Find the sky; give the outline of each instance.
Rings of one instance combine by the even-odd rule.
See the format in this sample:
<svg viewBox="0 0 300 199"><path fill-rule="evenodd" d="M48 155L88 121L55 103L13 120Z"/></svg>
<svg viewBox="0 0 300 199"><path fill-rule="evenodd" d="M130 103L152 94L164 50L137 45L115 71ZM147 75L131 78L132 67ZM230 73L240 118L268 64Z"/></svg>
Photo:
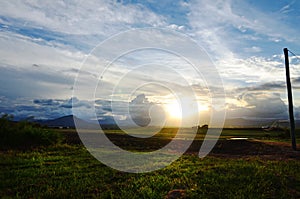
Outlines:
<svg viewBox="0 0 300 199"><path fill-rule="evenodd" d="M0 1L0 86L0 113L13 114L17 120L32 116L37 119L51 119L72 114L72 107L76 109L80 117L89 120L99 119L105 121L115 120L121 124L133 122L139 126L159 124L163 121L175 122L179 119L188 118L186 125L205 124L214 106L211 100L213 86L222 86L221 82L203 72L204 77L199 78L187 62L174 54L156 49L140 50L119 57L104 74L98 74L106 65L105 55L117 49L117 44L105 48L106 52L96 51L108 40L118 37L122 32L147 28L154 28L175 31L194 42L207 53L223 82L223 87L226 95L223 109L226 111L226 118L265 119L288 119L287 102L283 48L287 48L299 57L290 53L290 70L293 89L295 118L300 120L300 1L237 0L209 1L200 0L156 1L152 0L118 1L93 0L89 1L76 0L72 1L64 0L47 1L25 0ZM123 38L130 45L140 45L139 40ZM94 98L84 97L96 86ZM75 80L80 77L81 92L77 91ZM166 41L175 43L178 38L175 36ZM215 81L215 85L207 85L207 79L210 83ZM90 114L91 110L96 110L96 114ZM147 84L154 81L157 84ZM145 35L147 39L152 35Z"/></svg>

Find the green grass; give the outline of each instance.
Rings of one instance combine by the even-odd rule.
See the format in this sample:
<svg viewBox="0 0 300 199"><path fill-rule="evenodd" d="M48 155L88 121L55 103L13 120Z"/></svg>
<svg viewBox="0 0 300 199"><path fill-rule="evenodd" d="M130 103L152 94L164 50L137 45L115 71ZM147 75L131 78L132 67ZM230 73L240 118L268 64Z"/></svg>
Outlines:
<svg viewBox="0 0 300 199"><path fill-rule="evenodd" d="M0 197L5 198L165 198L169 191L176 189L184 190L186 198L300 198L300 162L297 158L268 160L258 156L233 157L225 156L223 158L211 156L201 159L197 156L186 154L164 169L149 173L139 174L124 173L107 167L91 156L81 144L59 144L54 136L54 142L46 142L37 139L35 147L20 147L13 145L0 151ZM128 150L137 151L150 151L155 150L167 144L174 136L176 129L165 128L149 139L126 137L120 130L107 132L108 137ZM9 131L2 131L7 135L24 135L25 137L11 139L14 144L19 140L23 145L25 140L33 134L46 140L53 135L64 134L73 139L76 134L75 130L62 130L55 132L25 123L16 124L8 123L4 119L1 124ZM245 137L270 141L275 140L285 142L290 142L289 138L282 138L280 132L265 132L259 129L255 130L239 130L225 129L222 133L220 139L224 140L231 137ZM196 137L195 148L198 149L198 144L202 142L206 132L202 129ZM184 129L184 133L189 133L191 129Z"/></svg>
<svg viewBox="0 0 300 199"><path fill-rule="evenodd" d="M0 119L0 149L8 149L12 148L27 149L32 147L50 145L60 143L63 139L61 134L57 132L50 129L43 128L35 124L31 123L27 121L15 122L12 121L12 117L8 115L3 115Z"/></svg>
<svg viewBox="0 0 300 199"><path fill-rule="evenodd" d="M208 157L201 159L193 155L185 155L174 163L164 169L154 172L142 174L133 174L120 172L112 169L102 164L96 160L80 145L56 145L23 152L16 150L1 152L0 159L0 195L4 198L112 198L164 198L170 190L177 189L181 189L185 190L187 198L300 198L300 162L296 160L286 160L282 161L278 160L270 161L257 158L249 158L245 159L237 158L233 159L225 158Z"/></svg>

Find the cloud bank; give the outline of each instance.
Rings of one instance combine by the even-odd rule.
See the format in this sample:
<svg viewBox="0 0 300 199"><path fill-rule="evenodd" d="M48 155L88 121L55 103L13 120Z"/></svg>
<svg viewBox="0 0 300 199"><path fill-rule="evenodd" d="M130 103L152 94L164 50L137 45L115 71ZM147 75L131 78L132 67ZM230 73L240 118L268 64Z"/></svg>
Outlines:
<svg viewBox="0 0 300 199"><path fill-rule="evenodd" d="M75 106L82 107L82 113L86 118L93 119L84 114L84 110L96 105L99 118L108 119L115 116L119 121L128 119L128 113L121 108L131 102L132 120L141 125L149 124L149 108L155 122L163 120L165 114L158 106L171 99L165 89L149 89L144 92L144 96L139 93L135 93L136 100L125 98L125 93L119 92L115 99L118 108L114 114L110 108L109 92L102 96L97 96L96 102L79 97L72 99L72 92L74 81L83 61L88 57L91 50L97 45L115 34L134 28L154 27L171 29L186 34L207 51L217 68L223 80L226 92L227 112L227 117L262 118L276 118L287 119L287 99L286 95L284 62L281 49L286 46L296 52L300 52L299 38L300 28L299 12L300 4L297 0L288 3L277 1L272 3L230 0L226 1L205 1L201 0L183 1L166 1L162 2L154 1L85 1L77 0L67 3L61 0L53 1L18 1L1 1L0 26L0 113L12 113L18 118L23 118L31 116L42 119L51 119L61 116L71 114L71 99L75 102ZM152 63L147 75L142 72L132 75L141 79L133 78L123 87L133 85L142 80L150 79L163 73L165 79L176 79L178 76L164 70L157 70L159 64L173 67L187 78L190 85L195 91L198 102L210 110L209 91L205 85L205 81L201 80L178 58L154 51L144 51L125 56L114 63L117 67L111 70L109 75L102 77L103 89L109 91L113 84L118 78L136 64ZM291 54L290 58L295 110L295 114L299 119L300 95L299 90L300 62L298 57ZM88 71L80 71L85 78L84 84L88 87L91 80L101 79L96 68L92 63ZM183 91L186 87L178 80L176 86ZM102 65L106 64L105 60L99 60L95 59L95 63ZM163 77L159 81L164 84Z"/></svg>

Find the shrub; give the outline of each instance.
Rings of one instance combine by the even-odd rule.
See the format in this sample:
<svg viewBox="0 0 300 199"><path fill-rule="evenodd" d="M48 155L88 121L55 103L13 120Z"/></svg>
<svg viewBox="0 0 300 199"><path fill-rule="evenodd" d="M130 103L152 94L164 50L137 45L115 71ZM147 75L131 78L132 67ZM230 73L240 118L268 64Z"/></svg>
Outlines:
<svg viewBox="0 0 300 199"><path fill-rule="evenodd" d="M12 121L13 117L9 115L5 114L0 119L0 148L4 149L9 148L19 148L23 149L26 148L30 148L38 146L45 146L60 143L62 140L62 135L59 133L49 129L42 128L38 126L33 123L27 121L23 121L17 122Z"/></svg>

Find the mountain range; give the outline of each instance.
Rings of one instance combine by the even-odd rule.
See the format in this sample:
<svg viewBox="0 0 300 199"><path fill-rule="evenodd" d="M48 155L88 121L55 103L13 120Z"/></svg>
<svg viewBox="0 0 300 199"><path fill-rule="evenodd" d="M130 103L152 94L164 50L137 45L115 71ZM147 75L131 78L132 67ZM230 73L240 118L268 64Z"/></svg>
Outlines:
<svg viewBox="0 0 300 199"><path fill-rule="evenodd" d="M65 116L50 120L43 120L35 121L38 123L42 125L47 126L51 128L75 128L80 126L80 128L89 129L98 129L99 125L98 127L97 121L87 121L79 118L73 115L69 115ZM117 127L113 120L98 120L98 122L101 126L102 128L107 129L116 129Z"/></svg>
<svg viewBox="0 0 300 199"><path fill-rule="evenodd" d="M52 128L76 128L75 123L81 127L82 128L92 129L96 128L97 129L99 127L96 121L88 121L84 120L72 115L67 115L69 116L65 116L58 118L50 120L35 121L38 123ZM226 119L224 127L227 128L261 128L262 126L266 126L270 125L275 121L279 121L275 119L265 119L263 120L253 119L235 118L233 119ZM98 122L102 128L107 129L114 129L118 128L118 126L113 119L109 118L107 119L98 120ZM296 126L300 126L300 120L296 120Z"/></svg>

